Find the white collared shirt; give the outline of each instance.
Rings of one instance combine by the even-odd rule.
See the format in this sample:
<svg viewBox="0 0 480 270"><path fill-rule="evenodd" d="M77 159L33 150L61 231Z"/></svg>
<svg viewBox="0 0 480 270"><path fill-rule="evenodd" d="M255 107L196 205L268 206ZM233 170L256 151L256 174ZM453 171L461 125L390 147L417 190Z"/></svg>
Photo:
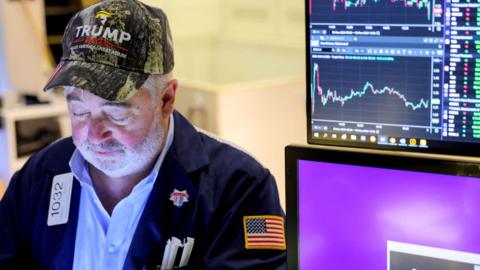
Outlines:
<svg viewBox="0 0 480 270"><path fill-rule="evenodd" d="M73 270L82 270L107 269L118 270L122 269L138 223L156 179L161 165L173 141L174 126L173 115L171 115L165 146L162 150L158 158L152 171L134 187L129 195L121 200L114 208L111 217L101 203L92 185L92 181L88 171L87 163L83 158L79 151L75 150L69 163L72 172L81 185L81 190L73 265Z"/></svg>

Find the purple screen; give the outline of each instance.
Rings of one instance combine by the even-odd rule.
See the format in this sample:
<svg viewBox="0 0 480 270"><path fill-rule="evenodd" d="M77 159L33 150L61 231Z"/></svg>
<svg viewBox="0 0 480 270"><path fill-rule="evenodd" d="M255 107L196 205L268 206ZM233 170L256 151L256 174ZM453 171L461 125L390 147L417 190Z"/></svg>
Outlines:
<svg viewBox="0 0 480 270"><path fill-rule="evenodd" d="M387 240L472 253L480 254L480 180L476 178L376 168L308 161L299 161L299 260L301 270L320 269L352 269L385 270L387 263Z"/></svg>

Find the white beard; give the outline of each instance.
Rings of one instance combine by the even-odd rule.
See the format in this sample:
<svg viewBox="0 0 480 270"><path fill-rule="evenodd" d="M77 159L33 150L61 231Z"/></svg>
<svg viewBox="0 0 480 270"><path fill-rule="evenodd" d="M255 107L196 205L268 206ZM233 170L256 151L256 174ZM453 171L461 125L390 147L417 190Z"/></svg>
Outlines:
<svg viewBox="0 0 480 270"><path fill-rule="evenodd" d="M105 174L111 177L120 177L139 172L145 169L158 155L161 149L163 140L166 135L162 126L154 116L154 122L149 131L144 141L136 145L133 150L129 149L117 142L112 140L98 145L92 144L87 140L81 144L74 143L86 161ZM100 158L93 152L99 150L119 152L120 154L111 158L107 157Z"/></svg>

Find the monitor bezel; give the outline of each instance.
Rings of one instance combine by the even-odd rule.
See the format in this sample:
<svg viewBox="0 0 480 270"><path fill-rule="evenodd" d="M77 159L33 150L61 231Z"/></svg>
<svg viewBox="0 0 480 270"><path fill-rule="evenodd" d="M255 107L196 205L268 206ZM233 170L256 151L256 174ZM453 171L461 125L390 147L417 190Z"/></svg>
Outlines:
<svg viewBox="0 0 480 270"><path fill-rule="evenodd" d="M286 207L287 218L286 221L287 259L288 269L294 270L299 268L298 222L299 218L298 208L299 204L298 197L298 161L303 160L323 162L370 167L401 170L452 175L476 177L480 177L480 165L479 160L471 159L464 160L442 155L433 155L404 152L400 154L394 151L376 150L367 150L363 149L329 146L295 145L290 145L285 148L285 185Z"/></svg>
<svg viewBox="0 0 480 270"><path fill-rule="evenodd" d="M306 111L307 115L306 119L307 127L307 143L313 145L321 145L340 146L370 149L374 149L399 151L414 152L418 153L445 154L463 156L480 157L480 143L458 142L450 141L432 140L428 140L428 147L421 147L417 146L413 147L408 145L403 146L362 142L335 140L326 140L314 137L312 132L311 99L310 93L311 79L310 73L311 67L311 61L310 52L311 48L310 43L310 19L309 12L311 0L305 0L305 11L305 62L306 70L305 74L306 78Z"/></svg>

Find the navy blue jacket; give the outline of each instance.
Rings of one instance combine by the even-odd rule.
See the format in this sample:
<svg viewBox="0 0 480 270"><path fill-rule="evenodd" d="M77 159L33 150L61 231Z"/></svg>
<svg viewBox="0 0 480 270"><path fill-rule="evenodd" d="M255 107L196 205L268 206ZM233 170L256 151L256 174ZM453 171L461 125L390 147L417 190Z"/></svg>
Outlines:
<svg viewBox="0 0 480 270"><path fill-rule="evenodd" d="M152 269L161 264L166 241L173 236L182 239L193 236L195 242L188 267L181 269L286 269L286 253L281 250L253 250L245 248L243 216L256 215L272 215L285 216L280 205L275 181L269 171L256 162L252 157L197 130L175 111L174 141L165 158L135 233L123 269ZM70 137L50 145L32 156L23 168L14 175L0 204L0 269L72 269L81 188L77 180L74 180L68 223L61 225L47 227L47 217L53 176L69 172L68 162L75 148ZM169 194L174 190L187 190L190 197L182 207L174 206Z"/></svg>

